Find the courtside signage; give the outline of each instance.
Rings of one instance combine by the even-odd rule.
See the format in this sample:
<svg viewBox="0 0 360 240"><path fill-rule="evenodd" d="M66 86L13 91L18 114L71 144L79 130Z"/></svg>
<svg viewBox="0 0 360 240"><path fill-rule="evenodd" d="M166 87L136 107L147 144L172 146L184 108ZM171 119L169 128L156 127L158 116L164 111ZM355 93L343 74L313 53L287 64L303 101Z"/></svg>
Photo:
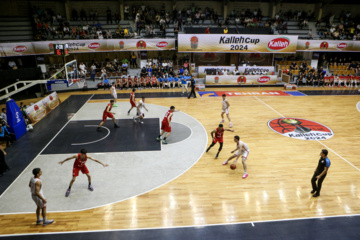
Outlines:
<svg viewBox="0 0 360 240"><path fill-rule="evenodd" d="M230 91L202 91L197 93L202 97L218 97L223 95L224 94L228 96L292 96L282 91L246 91L242 92Z"/></svg>
<svg viewBox="0 0 360 240"><path fill-rule="evenodd" d="M181 52L252 52L260 53L258 52L267 53L275 52L288 53L295 53L296 51L298 36L287 36L261 35L242 35L220 34L178 34L178 51Z"/></svg>
<svg viewBox="0 0 360 240"><path fill-rule="evenodd" d="M331 138L334 134L332 130L326 126L316 122L304 119L296 118L278 118L268 121L268 127L272 130L284 136L289 137L294 139L307 140L325 140Z"/></svg>

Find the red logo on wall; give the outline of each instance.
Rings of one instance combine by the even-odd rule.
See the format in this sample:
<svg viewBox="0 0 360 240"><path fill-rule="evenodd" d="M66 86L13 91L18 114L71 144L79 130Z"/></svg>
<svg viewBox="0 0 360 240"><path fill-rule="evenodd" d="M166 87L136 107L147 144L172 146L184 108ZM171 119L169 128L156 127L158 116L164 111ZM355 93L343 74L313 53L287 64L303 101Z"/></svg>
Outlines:
<svg viewBox="0 0 360 240"><path fill-rule="evenodd" d="M27 50L27 47L25 46L17 46L13 48L13 51L16 52L23 52Z"/></svg>
<svg viewBox="0 0 360 240"><path fill-rule="evenodd" d="M270 77L266 76L263 76L257 79L258 84L259 83L266 83L270 81Z"/></svg>
<svg viewBox="0 0 360 240"><path fill-rule="evenodd" d="M92 43L88 45L88 48L92 49L96 49L100 47L100 43Z"/></svg>
<svg viewBox="0 0 360 240"><path fill-rule="evenodd" d="M331 129L319 123L304 119L296 118L278 118L268 121L268 127L274 131L284 136L296 139L305 140L325 140L330 138L334 135Z"/></svg>
<svg viewBox="0 0 360 240"><path fill-rule="evenodd" d="M158 47L165 47L169 44L167 42L163 41L164 42L160 42L155 45Z"/></svg>
<svg viewBox="0 0 360 240"><path fill-rule="evenodd" d="M342 49L347 47L347 43L339 43L337 46L337 48Z"/></svg>
<svg viewBox="0 0 360 240"><path fill-rule="evenodd" d="M244 76L240 76L239 78L238 76L237 82L240 83L246 83L246 77Z"/></svg>
<svg viewBox="0 0 360 240"><path fill-rule="evenodd" d="M281 38L276 38L270 41L269 42L267 46L268 49L272 51L277 51L282 50L286 48L290 45L290 40L287 38L283 37Z"/></svg>
<svg viewBox="0 0 360 240"><path fill-rule="evenodd" d="M141 40L137 42L136 47L139 48L146 48L146 42L142 40Z"/></svg>
<svg viewBox="0 0 360 240"><path fill-rule="evenodd" d="M323 49L328 49L328 42L323 42L320 44L320 48Z"/></svg>
<svg viewBox="0 0 360 240"><path fill-rule="evenodd" d="M120 49L123 49L124 47L124 42L122 41L119 42Z"/></svg>

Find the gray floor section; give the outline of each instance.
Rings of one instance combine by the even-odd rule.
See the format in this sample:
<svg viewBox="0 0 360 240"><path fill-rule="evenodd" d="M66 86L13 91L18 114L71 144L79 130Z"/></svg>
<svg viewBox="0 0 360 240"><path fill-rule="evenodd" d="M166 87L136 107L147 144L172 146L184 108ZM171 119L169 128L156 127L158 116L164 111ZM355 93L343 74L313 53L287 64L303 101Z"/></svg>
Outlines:
<svg viewBox="0 0 360 240"><path fill-rule="evenodd" d="M62 166L57 163L70 156L62 154L39 155L0 198L0 213L32 213L35 209L35 205L31 198L28 185L32 169L36 167L42 168L43 172L42 180L44 194L48 201L48 211L75 211L93 208L117 202L148 192L180 176L195 164L205 151L207 140L207 134L205 129L197 120L183 112L174 112L172 126L173 132L167 140L173 144L162 145L162 151L138 152L97 153L89 155L110 165L106 168L92 161L88 161L87 165L90 171L94 192L90 192L87 188L87 177L81 173L73 185L71 194L67 199L64 195L72 176L73 161L65 162ZM107 103L88 103L76 114L72 120L91 120L100 119ZM145 112L145 116L151 118L158 117L160 123L169 107L146 104L149 112ZM134 110L128 117L127 113L129 102L118 102L119 107L113 109L116 113L116 118L131 118L136 115Z"/></svg>

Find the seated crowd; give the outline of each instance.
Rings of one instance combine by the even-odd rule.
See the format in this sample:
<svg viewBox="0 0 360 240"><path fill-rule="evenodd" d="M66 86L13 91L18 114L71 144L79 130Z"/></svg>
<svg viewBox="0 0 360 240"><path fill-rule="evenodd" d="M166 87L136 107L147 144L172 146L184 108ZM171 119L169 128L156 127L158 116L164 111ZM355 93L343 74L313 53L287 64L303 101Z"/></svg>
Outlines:
<svg viewBox="0 0 360 240"><path fill-rule="evenodd" d="M114 33L108 29L103 28L102 24L98 21L98 17L91 17L87 18L85 13L85 17L81 17L80 19L85 21L79 24L71 25L69 21L61 16L61 14L56 14L50 9L42 10L38 8L33 10L33 14L32 16L35 35L35 40L41 40L64 39L100 39L123 38L132 37L132 28L123 28L119 23L119 21L115 21L118 25ZM88 16L93 16L92 11ZM73 20L78 18L73 16ZM90 23L86 20L93 21Z"/></svg>
<svg viewBox="0 0 360 240"><path fill-rule="evenodd" d="M339 23L334 23L335 16L331 14L327 15L324 19L324 21L318 21L315 26L316 26L319 37L323 39L342 40L360 40L360 21L359 16L353 17L350 11L346 13L342 12L339 18Z"/></svg>

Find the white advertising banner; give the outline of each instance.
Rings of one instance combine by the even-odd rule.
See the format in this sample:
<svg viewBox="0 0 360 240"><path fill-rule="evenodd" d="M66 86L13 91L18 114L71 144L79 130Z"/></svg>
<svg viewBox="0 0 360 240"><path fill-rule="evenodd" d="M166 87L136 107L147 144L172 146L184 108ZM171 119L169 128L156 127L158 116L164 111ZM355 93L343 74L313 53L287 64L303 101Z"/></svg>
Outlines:
<svg viewBox="0 0 360 240"><path fill-rule="evenodd" d="M240 84L251 84L249 85L256 84L276 84L277 80L277 76L275 75L207 75L205 79L206 81L206 85L217 84L231 85Z"/></svg>
<svg viewBox="0 0 360 240"><path fill-rule="evenodd" d="M260 53L295 53L297 46L298 36L284 35L243 35L221 34L178 34L178 52L228 52Z"/></svg>

